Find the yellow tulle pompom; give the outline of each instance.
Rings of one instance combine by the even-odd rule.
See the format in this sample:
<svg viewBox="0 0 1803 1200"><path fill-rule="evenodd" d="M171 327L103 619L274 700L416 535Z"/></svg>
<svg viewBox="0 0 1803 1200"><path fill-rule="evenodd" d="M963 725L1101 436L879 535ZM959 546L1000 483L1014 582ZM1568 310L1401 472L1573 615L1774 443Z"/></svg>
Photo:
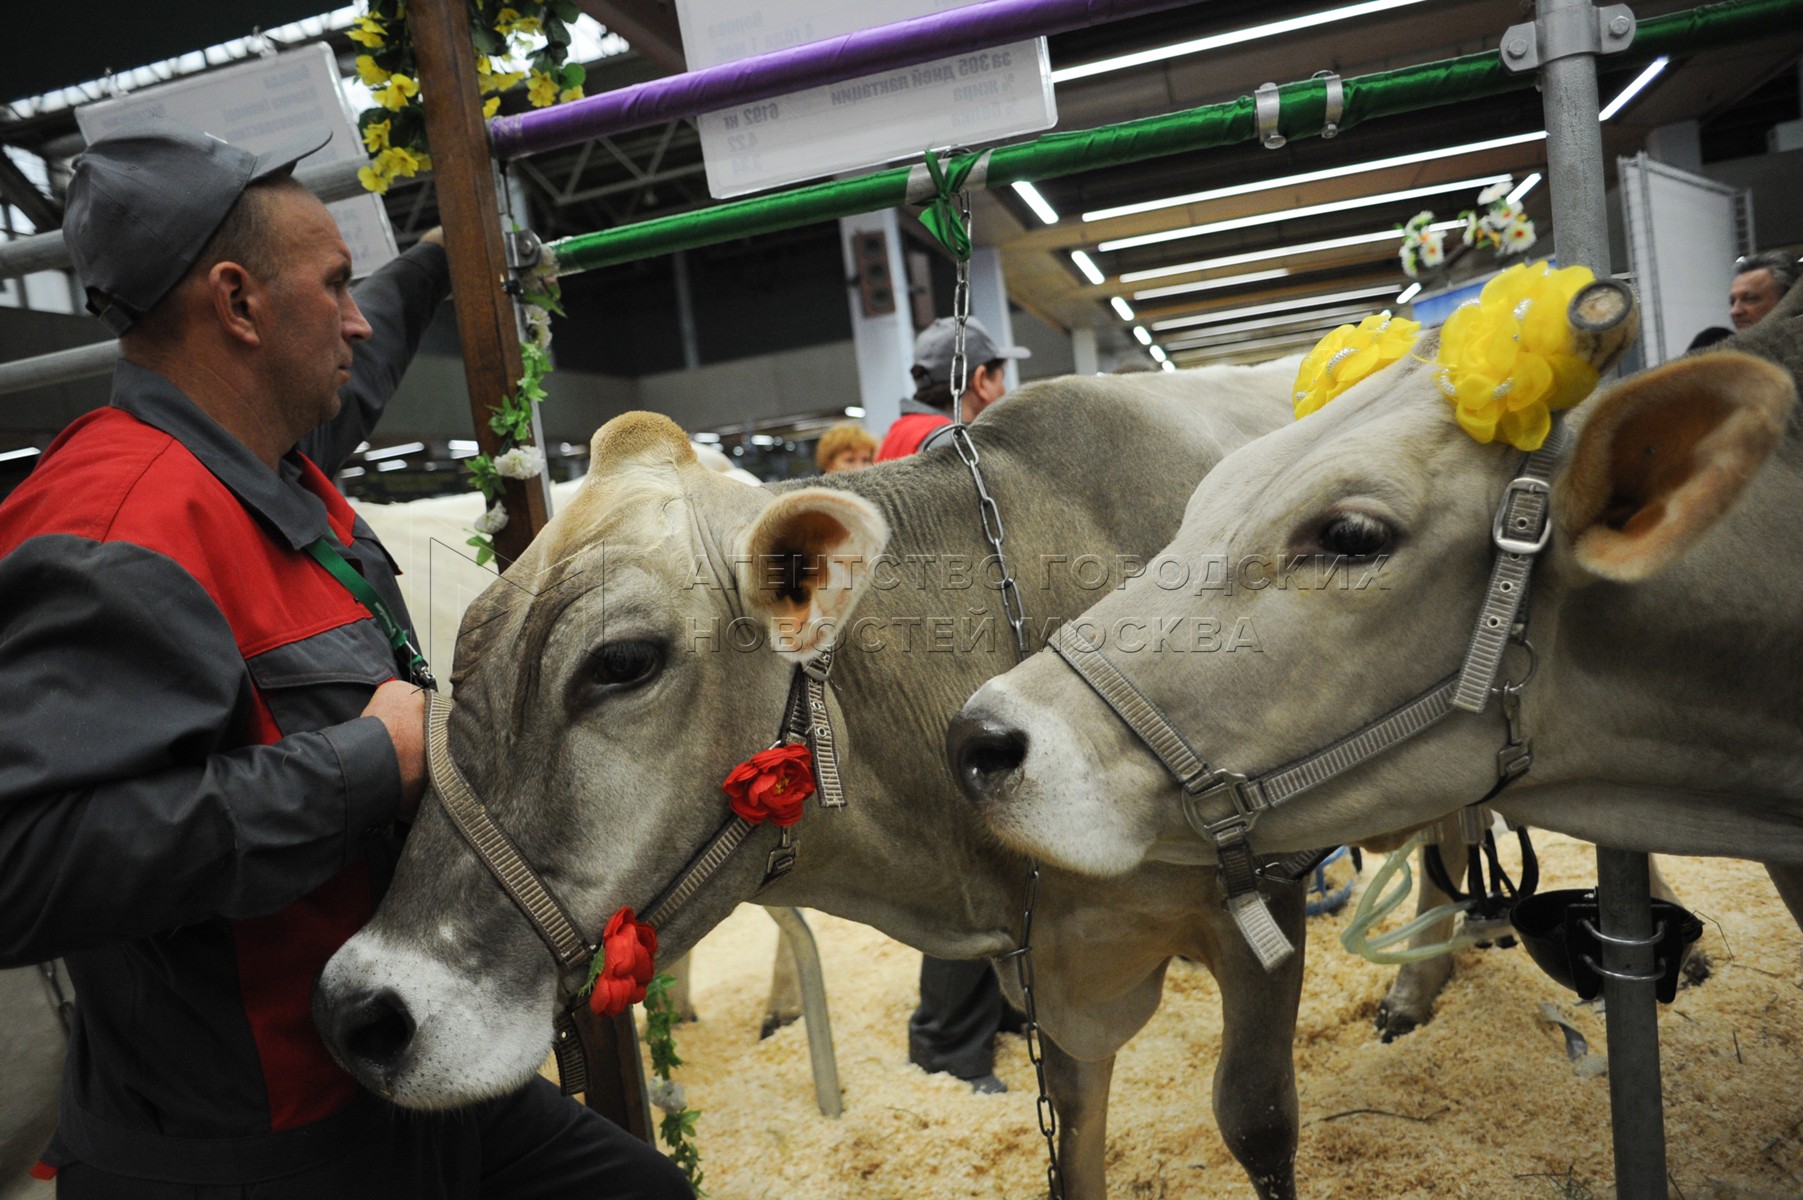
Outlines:
<svg viewBox="0 0 1803 1200"><path fill-rule="evenodd" d="M1456 309L1443 326L1435 362L1440 368L1435 377L1440 390L1455 407L1458 424L1480 444L1501 440L1525 452L1540 448L1551 428L1551 412L1568 408L1585 398L1598 382L1598 371L1577 351L1567 312L1571 299L1595 278L1587 267L1552 269L1546 262L1513 266L1485 284L1479 298Z"/></svg>
<svg viewBox="0 0 1803 1200"><path fill-rule="evenodd" d="M1305 357L1299 368L1293 395L1295 415L1299 419L1315 411L1363 379L1407 354L1422 328L1418 322L1396 318L1387 311L1367 318L1357 325L1343 325L1330 333Z"/></svg>

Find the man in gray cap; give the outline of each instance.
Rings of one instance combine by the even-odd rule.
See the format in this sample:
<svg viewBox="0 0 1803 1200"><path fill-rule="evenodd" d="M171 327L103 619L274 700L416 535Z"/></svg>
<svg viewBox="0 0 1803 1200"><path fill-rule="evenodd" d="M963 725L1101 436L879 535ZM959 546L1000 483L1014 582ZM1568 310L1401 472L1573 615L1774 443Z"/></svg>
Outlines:
<svg viewBox="0 0 1803 1200"><path fill-rule="evenodd" d="M689 1195L685 1181L663 1156L559 1095L547 1082L457 1113L421 1115L389 1109L332 1062L310 1019L311 987L325 961L374 911L424 789L423 670L387 554L329 480L381 415L449 284L444 251L436 234L351 290L351 258L326 207L291 177L293 163L324 143L318 136L259 156L169 121L150 121L96 142L76 161L63 228L94 312L122 338L111 404L69 425L0 512L0 967L64 958L79 995L54 1139L40 1166L65 1198L283 1197L402 1198Z"/></svg>
<svg viewBox="0 0 1803 1200"><path fill-rule="evenodd" d="M890 426L875 458L879 462L902 458L917 451L936 429L952 424L951 380L956 333L955 318L939 318L919 334L915 343L915 362L911 370L917 389L913 397L902 401L900 417ZM1006 360L1031 357L1031 350L1016 346L997 346L986 327L974 317L966 319L965 360L968 365L966 386L957 400L959 419L967 423L1006 393Z"/></svg>

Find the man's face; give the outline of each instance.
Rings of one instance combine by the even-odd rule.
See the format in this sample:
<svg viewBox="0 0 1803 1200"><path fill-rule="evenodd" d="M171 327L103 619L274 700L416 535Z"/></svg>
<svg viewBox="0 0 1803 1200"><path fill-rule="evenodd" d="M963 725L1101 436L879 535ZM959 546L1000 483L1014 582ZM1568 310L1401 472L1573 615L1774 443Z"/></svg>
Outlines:
<svg viewBox="0 0 1803 1200"><path fill-rule="evenodd" d="M269 373L282 405L282 413L299 436L335 417L340 407L339 391L349 379L354 345L372 332L350 293L351 256L324 204L306 192L284 188L267 197L269 223L276 231L275 277L263 280L275 319L263 335Z"/></svg>
<svg viewBox="0 0 1803 1200"><path fill-rule="evenodd" d="M1730 292L1730 318L1736 330L1745 330L1763 318L1782 299L1779 287L1770 270L1762 268L1737 274L1733 279Z"/></svg>

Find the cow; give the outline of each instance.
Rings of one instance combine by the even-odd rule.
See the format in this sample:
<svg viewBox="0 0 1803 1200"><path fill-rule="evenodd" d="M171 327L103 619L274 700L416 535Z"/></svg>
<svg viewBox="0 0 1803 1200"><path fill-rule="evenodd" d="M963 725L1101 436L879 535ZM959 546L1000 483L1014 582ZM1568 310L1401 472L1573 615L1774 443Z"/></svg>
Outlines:
<svg viewBox="0 0 1803 1200"><path fill-rule="evenodd" d="M1504 529L1498 498L1542 494L1549 511L1522 632L1508 628L1502 673L1482 712L1452 710L1376 758L1363 759L1268 808L1253 784L1228 790L1251 814L1250 845L1267 854L1420 826L1511 781L1490 802L1506 818L1627 850L1751 858L1764 863L1792 912L1803 915L1803 571L1793 526L1803 507L1803 444L1793 406L1803 354L1803 292L1795 292L1764 323L1714 348L1630 377L1596 393L1568 416L1575 437L1549 487L1526 479L1521 450L1468 436L1444 393L1435 332L1313 413L1225 458L1191 496L1178 535L1141 577L1098 601L1082 623L1095 632L1205 612L1223 627L1253 623L1262 654L1153 654L1112 643L1103 652L1211 768L1259 779L1400 708L1461 668L1500 554L1524 554L1540 531ZM1184 816L1197 806L1064 656L1042 653L977 691L956 721L949 745L970 796L1007 843L1072 870L1098 874L1217 861L1221 854ZM1190 596L1156 585L1161 562L1274 563L1331 554L1372 587L1309 574ZM1601 372L1622 352L1633 325L1622 286L1596 280L1571 300L1572 341Z"/></svg>
<svg viewBox="0 0 1803 1200"><path fill-rule="evenodd" d="M721 782L735 764L769 745L782 722L797 664L834 639L828 705L845 793L842 809L811 808L785 839L765 823L658 931L660 955L681 955L740 902L808 906L862 922L940 958L1006 955L1019 941L1028 863L984 834L943 761L944 725L974 688L1017 660L969 469L952 446L813 484L744 489L695 466L681 432L663 417L632 413L597 432L583 489L465 615L458 644L449 750L494 818L590 937L622 906L646 909L726 816ZM1220 984L1226 1029L1212 1097L1220 1131L1263 1197L1292 1197L1298 1107L1290 1055L1303 955L1268 973L1231 931L1208 870L1152 864L1106 884L1054 869L1041 877L1031 939L1036 1001L1070 1200L1102 1197L1106 1100L1113 1055L1156 1010L1168 959L1180 954L1209 964ZM1285 422L1291 365L1052 381L1025 386L970 427L970 441L1003 519L1006 559L1022 580L1031 642L1126 576L1176 529L1184 494L1224 453ZM316 993L315 1017L338 1058L373 1090L411 1107L453 1106L515 1087L544 1061L556 1009L576 985L460 840L439 803L427 804L410 835L392 887L375 918L327 966ZM1293 886L1275 904L1277 925L1300 947L1304 889ZM793 868L765 883L773 852L794 853ZM1011 968L1000 976L1015 1003L1023 999ZM1149 486L1121 486L1123 469Z"/></svg>

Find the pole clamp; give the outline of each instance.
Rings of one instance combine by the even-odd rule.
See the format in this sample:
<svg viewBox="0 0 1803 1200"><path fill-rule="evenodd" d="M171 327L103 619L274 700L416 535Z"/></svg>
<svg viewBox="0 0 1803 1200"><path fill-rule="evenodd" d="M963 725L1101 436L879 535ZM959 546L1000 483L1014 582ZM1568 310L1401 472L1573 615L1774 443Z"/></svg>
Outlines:
<svg viewBox="0 0 1803 1200"><path fill-rule="evenodd" d="M1278 86L1275 82L1268 82L1256 88L1254 96L1257 131L1262 145L1267 149L1278 149L1285 145L1287 139L1278 129L1281 104Z"/></svg>
<svg viewBox="0 0 1803 1200"><path fill-rule="evenodd" d="M1636 18L1628 5L1621 4L1598 8L1585 3L1544 12L1537 20L1509 27L1502 37L1500 49L1501 61L1508 71L1519 74L1538 69L1544 64L1558 59L1581 55L1599 56L1621 52L1632 44L1637 28Z"/></svg>
<svg viewBox="0 0 1803 1200"><path fill-rule="evenodd" d="M1339 124L1344 117L1345 95L1342 79L1337 73L1330 70L1324 70L1316 72L1311 78L1324 80L1325 100L1324 123L1319 136L1324 139L1330 139L1336 136L1339 131Z"/></svg>

